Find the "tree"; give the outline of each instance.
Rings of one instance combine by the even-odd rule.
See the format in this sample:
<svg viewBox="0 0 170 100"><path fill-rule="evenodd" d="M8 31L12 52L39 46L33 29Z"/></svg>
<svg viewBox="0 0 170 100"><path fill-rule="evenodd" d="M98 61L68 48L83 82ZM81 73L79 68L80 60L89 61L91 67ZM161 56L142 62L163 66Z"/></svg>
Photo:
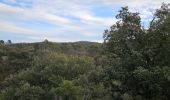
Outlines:
<svg viewBox="0 0 170 100"><path fill-rule="evenodd" d="M22 70L15 74L11 75L10 76L6 78L5 82L2 82L1 87L2 85L2 90L0 94L1 97L1 94L3 98L11 97L15 98L11 100L24 100L24 96L27 100L34 100L33 97L37 100L46 100L50 100L53 98L63 98L63 100L79 100L84 97L83 96L82 92L83 90L84 89L80 87L82 86L73 81L82 75L86 75L88 73L92 70L94 70L94 63L92 57L67 56L63 54L54 53L54 52L43 54L35 56L31 67L24 70ZM10 100L12 99L10 98L8 99L1 99L4 100ZM19 82L23 82L24 83L19 83Z"/></svg>
<svg viewBox="0 0 170 100"><path fill-rule="evenodd" d="M0 40L0 44L4 44L5 42L2 40Z"/></svg>
<svg viewBox="0 0 170 100"><path fill-rule="evenodd" d="M82 88L79 86L74 85L74 83L72 81L64 80L63 81L59 86L60 87L56 88L56 94L58 94L61 98L62 96L63 100L81 100L83 97L82 93L80 92L82 92Z"/></svg>
<svg viewBox="0 0 170 100"><path fill-rule="evenodd" d="M43 41L46 43L50 42L46 39Z"/></svg>
<svg viewBox="0 0 170 100"><path fill-rule="evenodd" d="M170 71L169 67L170 65L168 61L170 60L170 40L169 29L170 25L169 23L170 15L170 11L168 5L164 4L157 10L152 21L151 20L149 29L144 29L140 22L140 18L139 13L132 13L128 11L128 7L122 7L122 9L116 17L117 19L121 19L117 23L113 25L110 29L105 31L104 36L104 51L107 56L107 63L103 65L105 67L106 75L105 82L111 90L112 94L121 94L119 95L113 95L113 98L121 99L123 95L129 95L134 97L139 96L146 100L168 99L170 97L166 94L168 93L169 86L168 86L169 82L167 78L161 73L169 73ZM164 88L168 87L168 89ZM167 91L165 92L161 90ZM167 71L164 70L167 69Z"/></svg>
<svg viewBox="0 0 170 100"><path fill-rule="evenodd" d="M9 39L7 43L9 44L12 44L12 41L10 40Z"/></svg>
<svg viewBox="0 0 170 100"><path fill-rule="evenodd" d="M43 96L45 92L41 87L37 86L30 86L30 85L29 83L21 82L21 84L20 82L21 86L17 88L9 88L9 89L6 93L5 91L0 95L0 99L3 100L40 100L44 99Z"/></svg>

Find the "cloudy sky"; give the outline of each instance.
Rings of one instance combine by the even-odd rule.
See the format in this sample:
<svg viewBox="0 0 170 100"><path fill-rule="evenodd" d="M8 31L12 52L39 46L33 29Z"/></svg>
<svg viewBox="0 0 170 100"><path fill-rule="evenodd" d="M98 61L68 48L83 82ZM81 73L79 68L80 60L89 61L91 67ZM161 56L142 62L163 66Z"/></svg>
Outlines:
<svg viewBox="0 0 170 100"><path fill-rule="evenodd" d="M116 22L115 16L118 12L122 6L129 6L130 10L141 13L142 21L143 25L147 26L147 22L151 19L154 12L153 10L161 6L161 2L170 3L170 0L0 0L0 40L4 40L6 41L9 39L15 42L35 42L42 41L45 39L52 41L58 42L81 41L89 41L102 42L103 31Z"/></svg>

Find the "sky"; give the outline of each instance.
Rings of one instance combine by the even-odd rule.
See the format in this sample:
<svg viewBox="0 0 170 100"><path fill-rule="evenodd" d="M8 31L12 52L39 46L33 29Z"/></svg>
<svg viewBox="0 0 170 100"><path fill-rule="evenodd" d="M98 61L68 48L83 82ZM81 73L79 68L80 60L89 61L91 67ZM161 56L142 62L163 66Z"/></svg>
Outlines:
<svg viewBox="0 0 170 100"><path fill-rule="evenodd" d="M115 17L119 10L124 6L128 6L131 11L140 13L142 20L142 25L147 26L149 20L151 20L154 13L155 9L160 8L161 2L170 3L170 0L0 0L0 39L5 41L10 40L15 43L20 42L38 42L43 41L47 39L54 42L69 42L82 41L103 42L103 33L105 29L107 29L117 21Z"/></svg>

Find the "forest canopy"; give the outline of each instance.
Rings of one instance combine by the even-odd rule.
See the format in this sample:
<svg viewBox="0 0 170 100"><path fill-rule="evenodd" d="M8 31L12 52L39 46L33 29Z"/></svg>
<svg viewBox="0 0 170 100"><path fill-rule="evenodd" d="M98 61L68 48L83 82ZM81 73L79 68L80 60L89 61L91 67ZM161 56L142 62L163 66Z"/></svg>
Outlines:
<svg viewBox="0 0 170 100"><path fill-rule="evenodd" d="M56 43L45 40L44 42L36 43L12 43L10 39L6 44L2 39L0 42L0 100L169 100L170 98L170 5L163 3L161 7L154 12L153 19L149 22L149 27L142 26L140 14L137 12L130 12L127 7L122 7L116 16L117 22L108 29L104 31L103 37L104 41L103 43L86 42L84 41L72 43Z"/></svg>

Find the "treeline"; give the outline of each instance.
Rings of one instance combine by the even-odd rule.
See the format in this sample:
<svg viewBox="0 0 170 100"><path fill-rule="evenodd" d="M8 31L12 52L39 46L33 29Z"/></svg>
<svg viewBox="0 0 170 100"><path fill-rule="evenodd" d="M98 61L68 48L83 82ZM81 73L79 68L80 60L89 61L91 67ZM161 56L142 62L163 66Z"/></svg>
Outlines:
<svg viewBox="0 0 170 100"><path fill-rule="evenodd" d="M170 26L170 11L169 4L165 4L163 3L160 9L156 10L150 25L146 30L141 24L141 19L139 13L130 12L127 7L122 7L116 17L118 20L116 24L112 25L109 29L104 31L104 43L79 42L71 43L54 43L47 40L40 43L23 43L7 45L0 44L0 90L0 100L169 100L170 98Z"/></svg>
<svg viewBox="0 0 170 100"><path fill-rule="evenodd" d="M14 44L14 43L10 45L6 44L0 44L0 70L1 72L0 81L4 80L6 76L7 76L14 73L24 69L32 67L33 59L36 56L40 57L41 56L45 54L53 53L60 54L68 55L81 56L87 56L95 58L97 58L98 55L99 57L99 52L101 52L99 48L101 48L101 44L100 43L80 41L81 42L65 43L56 43L44 41L45 42L33 43L18 43Z"/></svg>
<svg viewBox="0 0 170 100"><path fill-rule="evenodd" d="M9 39L6 43L4 40L0 40L0 44L2 45L3 44L12 44L12 41L10 40Z"/></svg>
<svg viewBox="0 0 170 100"><path fill-rule="evenodd" d="M86 78L88 74L99 69L95 66L100 62L96 60L100 54L101 43L88 42L82 41L83 42L65 43L54 43L45 41L40 43L21 43L9 45L0 45L0 50L1 62L0 66L1 74L0 86L1 90L0 100L45 100L62 99L67 98L75 100L76 99L83 98L84 94L84 83L78 81L81 80L88 81L83 78Z"/></svg>

